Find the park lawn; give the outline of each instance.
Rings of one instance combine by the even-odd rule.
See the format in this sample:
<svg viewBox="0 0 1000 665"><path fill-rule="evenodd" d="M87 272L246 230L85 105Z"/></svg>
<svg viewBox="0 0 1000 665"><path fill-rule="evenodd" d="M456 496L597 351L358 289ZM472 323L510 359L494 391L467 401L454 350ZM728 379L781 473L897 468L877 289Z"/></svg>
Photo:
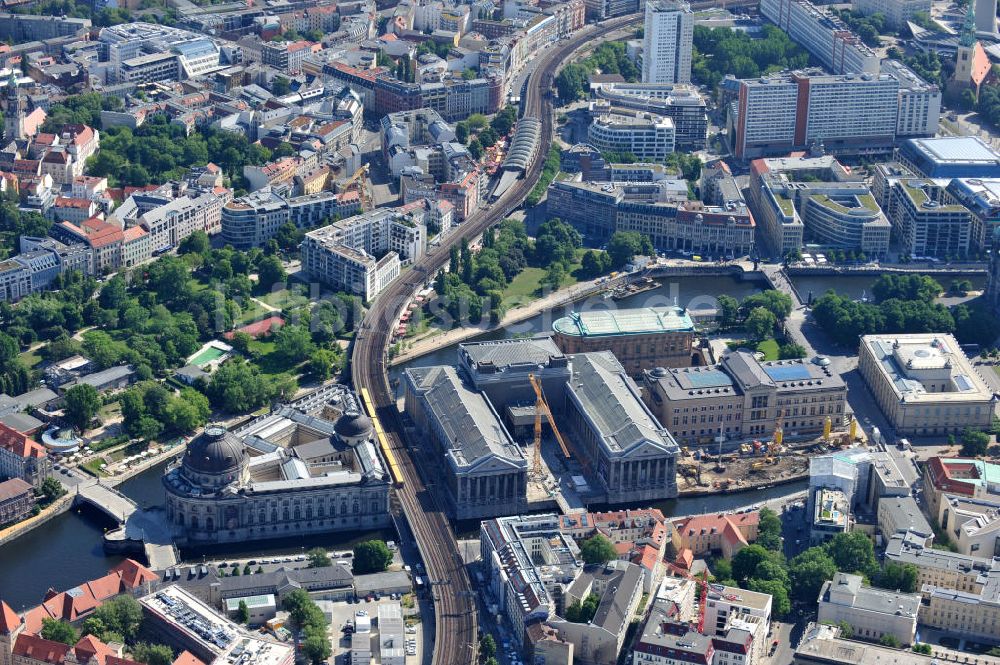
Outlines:
<svg viewBox="0 0 1000 665"><path fill-rule="evenodd" d="M302 294L304 287L296 285L291 289L283 289L276 291L269 292L257 298L272 307L283 310L307 304L309 301L308 297Z"/></svg>
<svg viewBox="0 0 1000 665"><path fill-rule="evenodd" d="M730 350L755 348L755 350L765 355L764 360L778 360L780 355L779 346L777 341L772 338L757 343L756 348L752 344L749 340L732 340L727 342L727 346Z"/></svg>
<svg viewBox="0 0 1000 665"><path fill-rule="evenodd" d="M101 464L107 464L107 461L102 457L97 457L80 465L80 467L92 475L98 477L106 476L107 474L99 468Z"/></svg>
<svg viewBox="0 0 1000 665"><path fill-rule="evenodd" d="M19 358L26 368L30 370L42 362L42 359L39 353L43 347L41 346L32 351L26 351L19 354Z"/></svg>
<svg viewBox="0 0 1000 665"><path fill-rule="evenodd" d="M298 365L288 361L275 351L275 343L270 340L255 340L249 343L249 350L254 357L249 361L265 375L275 376L284 373L298 374Z"/></svg>
<svg viewBox="0 0 1000 665"><path fill-rule="evenodd" d="M110 420L119 418L121 415L121 407L120 402L116 401L103 405L98 412L98 417L102 422L106 422Z"/></svg>
<svg viewBox="0 0 1000 665"><path fill-rule="evenodd" d="M546 273L544 269L533 267L526 267L511 281L503 292L503 301L506 306L512 303L523 304L537 298L540 287L540 283Z"/></svg>
<svg viewBox="0 0 1000 665"><path fill-rule="evenodd" d="M760 352L764 354L766 360L779 360L779 345L777 341L773 339L768 339L759 342L756 348Z"/></svg>
<svg viewBox="0 0 1000 665"><path fill-rule="evenodd" d="M541 283L547 272L544 268L527 267L513 279L503 292L503 304L508 307L514 304L525 304L540 297L541 291ZM581 259L585 250L579 248L576 252L576 259L560 283L560 288L565 288L573 285L586 278L582 273Z"/></svg>
<svg viewBox="0 0 1000 665"><path fill-rule="evenodd" d="M244 298L241 304L242 313L237 322L237 326L243 325L264 319L272 314L260 304L249 298Z"/></svg>

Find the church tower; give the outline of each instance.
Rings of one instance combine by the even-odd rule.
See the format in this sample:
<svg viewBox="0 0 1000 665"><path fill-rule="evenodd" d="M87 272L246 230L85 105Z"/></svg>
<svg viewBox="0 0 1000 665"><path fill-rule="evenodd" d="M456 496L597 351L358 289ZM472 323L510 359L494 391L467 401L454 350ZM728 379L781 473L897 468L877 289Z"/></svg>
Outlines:
<svg viewBox="0 0 1000 665"><path fill-rule="evenodd" d="M6 107L4 115L4 140L7 142L24 139L24 130L25 107L24 101L19 92L16 72L12 71L8 81Z"/></svg>

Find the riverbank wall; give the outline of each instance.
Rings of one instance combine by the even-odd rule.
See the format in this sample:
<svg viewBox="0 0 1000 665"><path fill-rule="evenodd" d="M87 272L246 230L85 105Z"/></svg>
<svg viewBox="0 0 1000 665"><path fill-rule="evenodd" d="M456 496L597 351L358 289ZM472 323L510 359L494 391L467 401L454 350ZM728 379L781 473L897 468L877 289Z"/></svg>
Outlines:
<svg viewBox="0 0 1000 665"><path fill-rule="evenodd" d="M44 509L37 515L15 524L0 532L0 547L12 541L37 527L46 523L55 517L70 509L73 502L73 495L68 493Z"/></svg>
<svg viewBox="0 0 1000 665"><path fill-rule="evenodd" d="M814 277L833 276L878 276L886 274L925 274L931 276L954 277L967 277L984 276L988 273L986 267L967 266L957 267L941 266L933 267L885 266L872 267L862 266L788 266L784 272L790 276L810 276Z"/></svg>

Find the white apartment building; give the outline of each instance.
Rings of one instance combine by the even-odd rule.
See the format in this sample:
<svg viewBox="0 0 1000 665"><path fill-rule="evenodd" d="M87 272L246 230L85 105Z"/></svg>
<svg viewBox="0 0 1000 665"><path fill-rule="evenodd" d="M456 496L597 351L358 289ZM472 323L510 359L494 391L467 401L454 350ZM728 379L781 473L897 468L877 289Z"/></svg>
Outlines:
<svg viewBox="0 0 1000 665"><path fill-rule="evenodd" d="M830 14L824 8L818 7L807 0L760 0L760 11L763 16L787 32L790 38L804 47L828 70L835 74L878 74L881 58L860 40L841 19Z"/></svg>
<svg viewBox="0 0 1000 665"><path fill-rule="evenodd" d="M300 229L313 228L334 217L356 214L360 209L358 192L348 192L337 194L330 192L322 192L289 199L277 195L267 187L240 198L232 200L224 205L221 212L221 229L224 242L238 249L246 249L263 246L285 222L292 221Z"/></svg>
<svg viewBox="0 0 1000 665"><path fill-rule="evenodd" d="M931 0L852 0L852 10L868 16L878 13L885 17L887 27L893 30L898 30L905 26L906 22L911 20L916 13L921 12L926 13L929 17L931 8Z"/></svg>
<svg viewBox="0 0 1000 665"><path fill-rule="evenodd" d="M426 246L426 231L421 210L407 215L392 209L378 209L373 211L345 219L307 233L302 245L302 266L307 275L337 288L343 289L369 300L374 297L399 275L401 268L401 259L413 261L422 256Z"/></svg>
<svg viewBox="0 0 1000 665"><path fill-rule="evenodd" d="M205 193L193 198L185 195L146 212L138 220L149 232L149 244L154 251L169 247L176 247L185 238L198 229L212 234L219 226L222 208L222 200L213 193Z"/></svg>
<svg viewBox="0 0 1000 665"><path fill-rule="evenodd" d="M821 144L830 153L844 152L859 153L890 150L896 137L899 99L899 83L893 76L875 74L830 76L818 70L806 70L755 79L740 80L738 97L731 138L736 156L747 159Z"/></svg>
<svg viewBox="0 0 1000 665"><path fill-rule="evenodd" d="M599 150L622 153L630 153L641 160L662 161L675 150L675 128L672 119L645 112L610 109L594 118L588 133L590 143Z"/></svg>
<svg viewBox="0 0 1000 665"><path fill-rule="evenodd" d="M646 3L645 11L644 46L642 64L642 81L648 83L690 83L693 42L694 17L688 4L671 0L656 0Z"/></svg>
<svg viewBox="0 0 1000 665"><path fill-rule="evenodd" d="M924 81L911 69L899 61L886 58L881 65L881 72L894 78L899 82L896 136L898 140L907 137L930 137L935 135L939 122L941 107L941 91L938 86Z"/></svg>
<svg viewBox="0 0 1000 665"><path fill-rule="evenodd" d="M772 595L716 584L710 584L705 605L704 626L704 636L725 636L736 620L762 624L766 628L770 622L772 609Z"/></svg>

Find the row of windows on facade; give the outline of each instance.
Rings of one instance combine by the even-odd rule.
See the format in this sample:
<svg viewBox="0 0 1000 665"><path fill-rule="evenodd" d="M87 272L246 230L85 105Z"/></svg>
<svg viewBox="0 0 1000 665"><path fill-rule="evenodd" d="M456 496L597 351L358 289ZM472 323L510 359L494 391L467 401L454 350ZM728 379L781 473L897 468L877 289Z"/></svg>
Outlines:
<svg viewBox="0 0 1000 665"><path fill-rule="evenodd" d="M696 436L710 436L720 433L717 429L708 428L708 429L703 428L698 430L683 430L675 432L675 436L681 437ZM792 421L785 423L788 428L803 427L819 427L822 422L816 421ZM750 434L762 433L769 430L766 425L754 425L748 430ZM729 434L740 429L727 426L723 431Z"/></svg>
<svg viewBox="0 0 1000 665"><path fill-rule="evenodd" d="M281 512L284 520L302 518L302 510L299 506L289 507L285 506ZM308 503L305 507L305 519L313 518L313 507ZM326 517L325 505L320 504L316 511L316 517ZM265 522L267 512L264 508L257 511L259 522ZM372 500L371 511L376 512L380 510L381 502ZM278 511L273 507L270 511L271 521L278 521ZM345 502L340 505L340 515L348 515L348 506ZM351 512L357 514L361 511L359 502L353 502ZM253 523L253 510L247 512L248 522ZM178 511L177 516L179 523L183 523L183 514ZM190 508L191 513L199 512L197 505ZM206 507L206 512L214 512L214 507ZM331 508L331 516L337 513ZM196 515L192 514L192 519L197 519Z"/></svg>

